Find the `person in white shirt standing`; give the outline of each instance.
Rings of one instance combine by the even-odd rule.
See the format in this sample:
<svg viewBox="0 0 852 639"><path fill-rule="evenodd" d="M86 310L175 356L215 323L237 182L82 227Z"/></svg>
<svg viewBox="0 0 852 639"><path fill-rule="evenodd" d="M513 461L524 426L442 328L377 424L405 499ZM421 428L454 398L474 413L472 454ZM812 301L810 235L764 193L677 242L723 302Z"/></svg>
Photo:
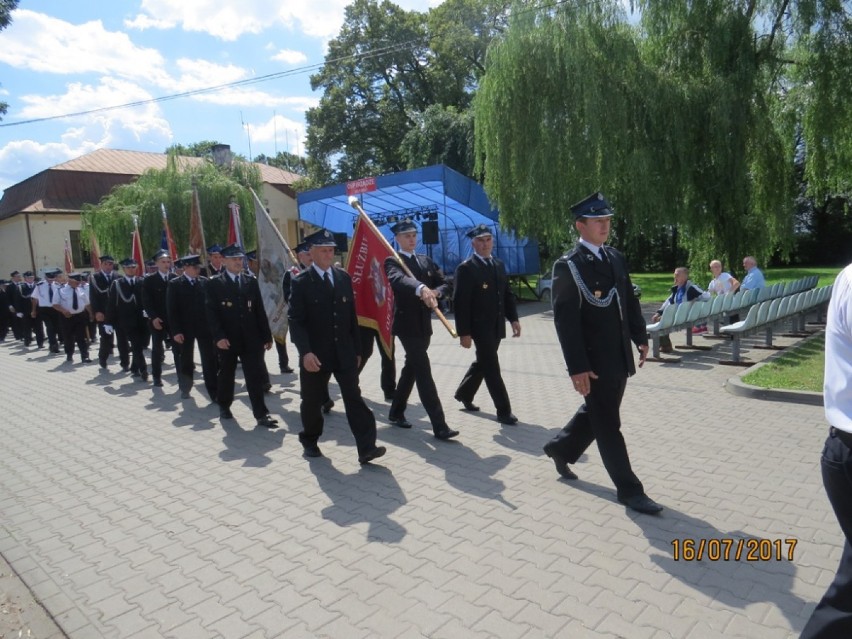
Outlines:
<svg viewBox="0 0 852 639"><path fill-rule="evenodd" d="M706 290L715 296L720 296L734 292L740 287L740 282L729 273L723 270L722 263L718 260L714 260L710 262L709 267L713 276Z"/></svg>
<svg viewBox="0 0 852 639"><path fill-rule="evenodd" d="M830 426L821 459L823 484L845 538L841 560L834 580L817 606L802 632L801 639L833 639L841 637L852 637L852 263L838 275L833 288L827 316L825 340L824 406L826 418Z"/></svg>
<svg viewBox="0 0 852 639"><path fill-rule="evenodd" d="M91 362L89 355L89 341L87 333L87 329L90 318L90 305L88 293L81 284L83 274L77 273L70 273L66 284L58 290L58 300L54 303L54 307L63 317L64 346L67 361L72 363L76 341L83 363Z"/></svg>

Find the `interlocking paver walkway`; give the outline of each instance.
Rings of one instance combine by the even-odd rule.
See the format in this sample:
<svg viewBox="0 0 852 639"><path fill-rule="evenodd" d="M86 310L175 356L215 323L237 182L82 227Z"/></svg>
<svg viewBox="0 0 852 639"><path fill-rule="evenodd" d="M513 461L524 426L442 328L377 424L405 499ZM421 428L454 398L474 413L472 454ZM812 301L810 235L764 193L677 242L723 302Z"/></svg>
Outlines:
<svg viewBox="0 0 852 639"><path fill-rule="evenodd" d="M452 394L474 354L455 343L437 322L430 357L451 426L462 431L458 442L436 442L415 391L407 416L416 425L411 431L387 427L376 356L364 371L361 388L380 421L379 440L390 449L380 463L360 468L339 399L320 443L326 458L310 462L300 457L297 376L278 376L268 406L286 423L277 431L256 430L244 392L234 405L235 421L223 424L198 390L190 401L180 401L173 366L167 366L162 390L94 365L66 365L63 358L9 343L0 344L0 385L5 413L0 421L0 551L70 638L462 637L466 638L616 637L635 638L796 637L831 579L840 555L842 537L821 486L818 458L826 430L821 407L753 400L729 394L722 386L738 370L716 364L729 344L713 341L713 352L685 352L680 364L648 363L629 383L623 406L624 431L632 461L649 494L667 508L659 518L633 514L619 504L594 446L576 468L580 481L560 481L540 448L577 408L579 398L570 389L549 313L543 303L522 305L523 337L504 341L499 354L519 425L499 425L484 387L477 398L482 414L460 412ZM746 561L674 560L673 539L798 539L791 560ZM768 352L748 349L745 356L762 360Z"/></svg>

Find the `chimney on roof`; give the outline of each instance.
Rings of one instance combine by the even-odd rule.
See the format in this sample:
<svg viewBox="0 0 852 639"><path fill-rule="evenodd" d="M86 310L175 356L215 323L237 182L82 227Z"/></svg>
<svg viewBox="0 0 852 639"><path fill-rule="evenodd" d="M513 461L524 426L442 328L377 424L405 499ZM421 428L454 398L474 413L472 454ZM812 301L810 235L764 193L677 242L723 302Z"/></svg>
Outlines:
<svg viewBox="0 0 852 639"><path fill-rule="evenodd" d="M214 164L219 167L226 166L230 166L232 158L229 144L215 144L211 150Z"/></svg>

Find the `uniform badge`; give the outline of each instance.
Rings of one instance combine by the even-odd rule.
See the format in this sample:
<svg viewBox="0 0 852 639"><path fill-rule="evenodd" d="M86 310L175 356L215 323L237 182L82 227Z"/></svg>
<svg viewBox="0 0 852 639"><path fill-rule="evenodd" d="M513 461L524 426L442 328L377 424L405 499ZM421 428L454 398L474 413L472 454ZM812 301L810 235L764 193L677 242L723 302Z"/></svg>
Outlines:
<svg viewBox="0 0 852 639"><path fill-rule="evenodd" d="M602 291L598 290L597 289L594 293L595 298L596 298L600 299L602 296Z"/></svg>
<svg viewBox="0 0 852 639"><path fill-rule="evenodd" d="M483 282L482 287L483 290L488 289L489 285L487 282Z"/></svg>
<svg viewBox="0 0 852 639"><path fill-rule="evenodd" d="M234 306L232 305L234 304L230 301L228 301L224 304L228 307Z"/></svg>
<svg viewBox="0 0 852 639"><path fill-rule="evenodd" d="M248 309L251 310L252 306L252 301L250 300L249 299L247 303L248 305Z"/></svg>
<svg viewBox="0 0 852 639"><path fill-rule="evenodd" d="M344 295L342 298L342 302L345 303L347 302L347 299Z"/></svg>

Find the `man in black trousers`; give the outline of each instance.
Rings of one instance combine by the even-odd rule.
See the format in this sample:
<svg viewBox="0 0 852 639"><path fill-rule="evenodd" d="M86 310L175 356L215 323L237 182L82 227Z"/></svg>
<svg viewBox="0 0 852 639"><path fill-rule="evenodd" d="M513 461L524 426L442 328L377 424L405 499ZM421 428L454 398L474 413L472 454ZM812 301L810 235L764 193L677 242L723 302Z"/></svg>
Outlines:
<svg viewBox="0 0 852 639"><path fill-rule="evenodd" d="M145 382L148 377L147 366L144 354L144 350L148 335L142 302L142 280L136 276L138 265L134 259L128 257L120 262L124 276L113 281L110 287L104 329L108 335L114 333L122 370L129 370L134 377L138 376Z"/></svg>
<svg viewBox="0 0 852 639"><path fill-rule="evenodd" d="M272 348L272 336L257 280L243 272L245 255L241 247L235 243L222 249L225 271L207 282L206 289L206 315L215 344L218 350L219 368L216 393L222 419L233 419L230 408L234 397L234 385L237 360L241 363L253 414L259 427L276 428L278 421L270 415L264 400L265 368L261 360L265 351Z"/></svg>
<svg viewBox="0 0 852 639"><path fill-rule="evenodd" d="M389 423L402 428L412 428L404 413L415 382L422 403L430 419L435 437L441 440L447 440L458 436L459 432L449 428L436 388L427 351L431 341L432 332L431 315L447 288L445 279L439 268L428 256L415 254L417 242L417 228L414 222L406 219L394 225L391 230L399 247L399 254L411 273L407 274L395 257L386 258L384 266L390 284L394 292L394 315L392 333L399 338L405 352L405 361L389 412Z"/></svg>
<svg viewBox="0 0 852 639"><path fill-rule="evenodd" d="M163 387L161 379L163 362L165 355L165 343L168 336L166 298L167 285L175 276L171 271L171 258L168 251L160 250L152 258L157 269L145 277L142 286L142 298L144 309L148 319L151 337L151 365L154 387Z"/></svg>
<svg viewBox="0 0 852 639"><path fill-rule="evenodd" d="M631 341L639 348L641 367L644 363L648 349L645 325L638 299L634 295L624 256L613 248L604 246L610 231L611 208L601 193L595 193L571 207L580 239L575 248L554 263L552 293L555 327L574 390L584 397L585 402L559 434L544 446L545 453L552 458L560 475L567 479L577 479L567 464L575 463L592 442L596 441L605 467L617 489L617 499L631 509L648 514L658 513L662 508L647 496L641 483L633 472L621 430L620 407L628 376L635 374Z"/></svg>
<svg viewBox="0 0 852 639"><path fill-rule="evenodd" d="M91 307L97 326L99 337L98 361L101 368L107 368L107 359L114 351L114 335L106 333L103 328L105 321L110 287L113 281L118 278L118 274L114 271L114 258L109 255L105 255L100 258L100 269L89 278L89 294Z"/></svg>
<svg viewBox="0 0 852 639"><path fill-rule="evenodd" d="M177 370L178 383L182 398L189 398L194 376L194 347L197 342L201 363L203 380L211 401L217 401L218 356L206 315L206 287L209 279L201 274L202 267L199 255L187 255L179 260L183 267L183 274L169 282L166 294L166 304L168 320L168 328L171 335Z"/></svg>
<svg viewBox="0 0 852 639"><path fill-rule="evenodd" d="M305 238L310 248L313 264L292 280L288 316L292 341L299 352L300 368L300 412L303 430L298 434L306 457L322 457L318 442L323 430L322 406L327 397L329 379L333 374L339 386L348 423L356 441L359 463L365 464L386 454L385 446L376 446L376 422L373 414L362 398L358 375L360 339L351 278L347 272L333 266L336 242L332 233L323 229Z"/></svg>
<svg viewBox="0 0 852 639"><path fill-rule="evenodd" d="M493 237L490 228L481 223L466 234L471 240L475 254L457 266L454 283L454 308L456 328L462 348L470 348L472 343L476 349L476 359L471 365L455 393L455 399L461 402L467 411L478 411L479 407L473 404L473 399L483 380L494 403L499 423L513 425L519 420L512 412L510 400L501 374L498 353L500 343L506 336L506 319L511 323L513 337L520 337L521 329L517 311L505 267L502 261L492 255Z"/></svg>

